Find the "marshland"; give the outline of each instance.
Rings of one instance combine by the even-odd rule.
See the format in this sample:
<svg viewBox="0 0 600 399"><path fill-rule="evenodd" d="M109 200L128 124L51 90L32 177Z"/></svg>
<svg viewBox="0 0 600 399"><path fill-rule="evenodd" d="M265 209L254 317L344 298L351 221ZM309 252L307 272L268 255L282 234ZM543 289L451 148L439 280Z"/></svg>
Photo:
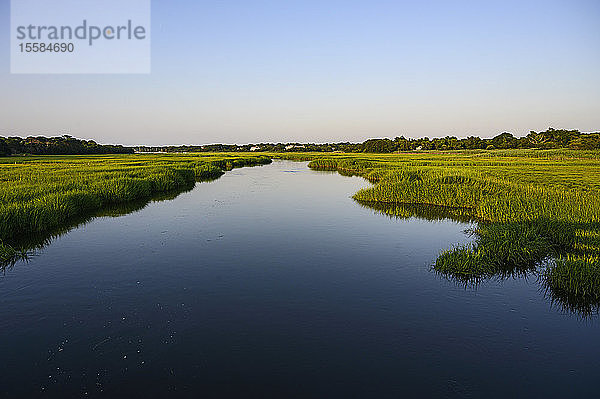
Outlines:
<svg viewBox="0 0 600 399"><path fill-rule="evenodd" d="M200 384L208 395L264 393L377 396L389 395L428 396L589 395L600 353L597 342L600 283L600 156L594 151L546 150L481 150L390 154L252 153L154 154L0 157L0 252L5 268L0 283L2 300L0 346L4 359L0 372L9 377L0 389L0 396L29 396L44 392L72 395L194 393ZM273 375L274 387L255 384L263 375ZM297 383L299 375L312 381L310 388Z"/></svg>
<svg viewBox="0 0 600 399"><path fill-rule="evenodd" d="M583 152L563 150L508 151L447 153L429 155L342 155L335 157L318 157L309 163L309 167L362 176L375 184L358 192L352 197L363 204L413 204L446 208L450 214L471 216L480 223L471 231L474 238L472 242L444 251L435 261L432 269L443 275L468 283L475 283L482 278L532 273L542 277L550 292L563 300L568 308L578 308L584 313L597 312L600 305L600 183L600 165L597 152Z"/></svg>
<svg viewBox="0 0 600 399"><path fill-rule="evenodd" d="M218 178L226 171L238 167L271 163L271 158L264 156L233 156L221 154L205 156L154 156L112 155L84 157L80 156L0 158L0 178L3 183L0 189L0 262L9 263L24 256L24 249L14 249L14 242L29 235L43 233L60 227L76 218L110 205L148 199L154 194L170 192L193 187L196 181L204 181Z"/></svg>

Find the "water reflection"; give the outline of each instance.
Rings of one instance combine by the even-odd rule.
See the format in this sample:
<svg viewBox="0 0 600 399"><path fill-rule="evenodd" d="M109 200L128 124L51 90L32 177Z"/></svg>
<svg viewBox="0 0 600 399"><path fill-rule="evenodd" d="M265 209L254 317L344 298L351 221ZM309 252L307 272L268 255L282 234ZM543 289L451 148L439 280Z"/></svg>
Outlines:
<svg viewBox="0 0 600 399"><path fill-rule="evenodd" d="M432 222L416 219L394 220L375 215L349 198L368 184L363 180L323 175L306 169L305 164L276 162L271 166L241 169L227 174L215 184L202 185L170 202L150 205L131 216L100 219L57 240L26 267L17 267L0 280L0 351L2 355L0 397L138 397L238 397L249 396L266 397L458 397L463 393L472 397L567 396L588 397L593 389L600 356L597 338L600 325L551 311L535 280L512 279L500 284L489 282L475 291L459 289L435 276L427 267L442 249L466 240L462 232L468 225L447 221Z"/></svg>
<svg viewBox="0 0 600 399"><path fill-rule="evenodd" d="M450 281L465 289L475 290L483 283L491 280L502 281L513 279L535 279L544 295L554 308L586 318L600 314L600 302L597 296L590 295L587 281L581 277L565 276L554 277L554 285L549 277L548 272L554 263L554 259L560 255L567 256L566 250L558 251L548 247L548 243L543 236L535 234L535 230L539 225L546 229L554 228L541 222L493 224L478 223L472 210L429 205L413 204L368 202L356 201L362 206L393 219L405 219L416 218L429 221L437 221L450 220L462 223L470 223L475 226L464 231L474 239L471 243L442 252L431 267L431 271L441 278ZM560 234L565 234L572 229L574 236L581 236L575 248L580 247L590 248L598 244L597 240L592 240L590 231L598 231L598 226L569 225L564 225ZM570 280L570 285L556 280L557 278ZM589 232L585 234L575 234L574 231ZM570 249L569 253L573 256L577 251ZM576 264L570 268L576 274Z"/></svg>
<svg viewBox="0 0 600 399"><path fill-rule="evenodd" d="M441 278L450 281L465 289L477 290L482 283L492 280L501 281L512 279L536 279L544 296L551 302L552 306L560 310L586 317L599 315L600 302L595 299L582 298L576 291L559 291L553 288L544 276L544 272L552 261L552 256L545 255L525 261L521 260L498 263L492 268L483 266L483 260L478 261L481 265L473 264L473 258L460 259L460 247L443 253L438 259L451 255L455 257L451 262L460 266L449 269L431 267L431 271ZM56 239L74 229L87 224L98 217L118 217L140 211L151 203L171 200L183 193L192 190L193 186L177 191L158 194L146 200L113 205L72 220L69 224L42 234L19 237L6 243L16 250L14 255L0 263L0 271L5 272L21 262L26 262L32 257L37 255ZM430 205L356 201L361 207L373 210L376 214L395 219L409 219L414 218L434 222L450 220L454 222L472 224L471 228L466 229L464 233L476 238L481 234L477 229L478 224L473 210ZM476 247L467 245L464 250L477 251ZM327 174L338 174L338 171L318 171Z"/></svg>
<svg viewBox="0 0 600 399"><path fill-rule="evenodd" d="M571 295L566 292L559 292L553 289L546 283L542 283L542 290L545 297L550 303L552 308L566 314L571 314L583 319L588 319L597 318L600 314L600 303L597 301L583 299L579 296L575 295Z"/></svg>
<svg viewBox="0 0 600 399"><path fill-rule="evenodd" d="M4 243L12 253L5 257L0 263L0 270L4 273L8 270L12 269L16 264L23 262L27 262L33 257L39 254L45 247L50 245L54 240L68 233L72 230L85 225L97 218L102 217L112 217L114 218L140 211L153 202L159 202L172 200L181 194L192 190L194 185L178 190L156 194L149 198L144 200L140 200L106 206L99 210L74 218L67 224L43 233L35 234L30 234L26 236L17 237ZM211 181L217 179L204 179L201 181Z"/></svg>
<svg viewBox="0 0 600 399"><path fill-rule="evenodd" d="M474 223L477 221L474 213L471 209L461 208L455 208L432 205L416 204L390 203L372 202L355 200L363 207L375 210L377 214L381 214L396 219L405 219L416 218L431 221L437 221L450 220L462 223Z"/></svg>

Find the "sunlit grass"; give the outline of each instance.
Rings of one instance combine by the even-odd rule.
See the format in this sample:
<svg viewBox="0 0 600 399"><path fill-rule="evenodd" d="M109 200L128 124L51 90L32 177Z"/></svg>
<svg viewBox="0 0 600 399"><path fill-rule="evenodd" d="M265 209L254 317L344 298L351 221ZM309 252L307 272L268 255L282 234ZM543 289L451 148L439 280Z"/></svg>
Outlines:
<svg viewBox="0 0 600 399"><path fill-rule="evenodd" d="M471 282L494 276L503 277L531 273L545 273L544 281L557 297L570 299L571 307L577 297L587 306L592 303L600 306L600 292L598 258L600 254L600 151L542 150L507 150L503 151L485 151L419 152L395 154L311 154L296 154L284 157L311 160L309 166L316 169L337 170L341 173L359 175L374 183L372 187L361 190L354 195L355 200L395 217L409 217L429 214L421 208L407 208L405 204L446 208L446 216L461 220L473 215L479 223L473 231L473 240L470 244L443 251L433 265L434 270L443 275L465 282Z"/></svg>
<svg viewBox="0 0 600 399"><path fill-rule="evenodd" d="M0 261L17 257L19 253L10 244L18 238L54 229L76 218L109 205L146 199L156 194L193 187L196 181L211 180L219 177L227 170L237 167L266 164L271 162L270 157L241 154L158 155L142 155L88 156L53 156L9 158L0 158L0 239L5 243L0 245Z"/></svg>

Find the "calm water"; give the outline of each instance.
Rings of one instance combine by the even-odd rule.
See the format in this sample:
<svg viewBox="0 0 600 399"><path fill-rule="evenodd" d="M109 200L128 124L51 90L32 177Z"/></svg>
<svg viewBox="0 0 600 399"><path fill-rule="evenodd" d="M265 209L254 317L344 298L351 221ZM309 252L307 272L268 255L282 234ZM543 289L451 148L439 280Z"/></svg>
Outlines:
<svg viewBox="0 0 600 399"><path fill-rule="evenodd" d="M184 397L454 397L596 397L600 366L600 324L596 318L584 319L557 309L544 296L535 278L485 282L474 291L437 277L429 268L440 250L469 239L463 232L468 225L451 221L401 220L387 218L355 203L349 196L369 183L361 179L308 170L304 163L276 162L268 166L233 170L215 182L197 184L196 188L170 201L156 202L125 216L98 218L55 240L28 263L18 264L0 277L0 397L128 397L163 397L167 394Z"/></svg>

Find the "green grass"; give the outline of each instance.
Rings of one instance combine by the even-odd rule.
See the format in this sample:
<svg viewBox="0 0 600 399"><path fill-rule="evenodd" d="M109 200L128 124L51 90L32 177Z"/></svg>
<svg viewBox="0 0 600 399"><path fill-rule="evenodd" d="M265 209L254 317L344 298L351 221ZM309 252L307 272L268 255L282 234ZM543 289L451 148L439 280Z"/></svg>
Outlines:
<svg viewBox="0 0 600 399"><path fill-rule="evenodd" d="M444 275L450 275L465 282L473 281L485 277L499 276L505 278L510 276L523 275L535 270L538 264L556 250L560 248L560 243L556 243L548 232L560 226L546 228L543 223L524 223L515 222L499 224L480 224L473 232L475 239L473 243L457 247L451 250L443 252L435 261L434 269Z"/></svg>
<svg viewBox="0 0 600 399"><path fill-rule="evenodd" d="M433 265L434 270L444 276L466 283L496 276L504 277L530 273L543 275L546 286L560 298L568 298L571 304L578 302L587 306L600 307L600 268L597 263L600 252L600 151L539 150L420 152L393 154L304 154L283 155L284 158L310 160L309 166L314 169L335 170L347 175L359 175L375 184L354 194L354 198L362 204L394 217L450 218L463 221L473 218L479 222L473 232L473 242L442 252Z"/></svg>
<svg viewBox="0 0 600 399"><path fill-rule="evenodd" d="M166 193L193 187L195 181L216 179L226 171L236 167L269 163L271 157L310 161L310 167L325 170L336 170L342 174L362 176L375 184L371 187L360 191L353 197L362 204L394 217L423 217L433 219L451 218L463 221L479 221L473 232L473 243L442 252L433 265L434 271L465 283L495 276L503 277L531 273L539 274L554 298L568 302L573 309L578 302L585 308L600 306L600 266L600 151L542 150L477 151L421 152L394 154L334 154L308 153L272 154L184 154L93 156L49 156L0 158L0 241L0 259L17 258L23 252L11 245L18 239L52 231L110 205L148 199L159 193Z"/></svg>
<svg viewBox="0 0 600 399"><path fill-rule="evenodd" d="M564 309L577 312L585 315L596 312L600 301L600 258L597 256L590 255L586 257L578 256L572 256L560 257L554 261L553 265L545 270L543 276L548 292L551 298L559 303Z"/></svg>
<svg viewBox="0 0 600 399"><path fill-rule="evenodd" d="M14 250L12 245L22 239L56 229L90 213L111 205L148 199L157 194L189 189L198 181L211 180L236 167L260 165L272 162L269 157L243 154L161 155L137 155L65 156L45 156L0 158L0 242L0 264L20 256L22 251Z"/></svg>

